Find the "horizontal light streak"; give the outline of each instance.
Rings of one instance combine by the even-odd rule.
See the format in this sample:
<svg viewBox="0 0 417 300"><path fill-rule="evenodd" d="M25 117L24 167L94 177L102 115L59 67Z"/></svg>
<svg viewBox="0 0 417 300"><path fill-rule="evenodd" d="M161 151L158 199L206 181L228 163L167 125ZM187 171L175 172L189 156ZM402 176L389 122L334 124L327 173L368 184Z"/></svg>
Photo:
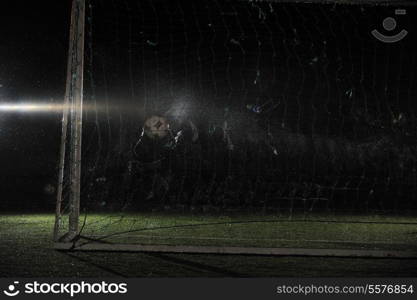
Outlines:
<svg viewBox="0 0 417 300"><path fill-rule="evenodd" d="M0 103L0 112L30 112L28 113L37 112L62 112L64 108L64 104L60 104L38 103Z"/></svg>

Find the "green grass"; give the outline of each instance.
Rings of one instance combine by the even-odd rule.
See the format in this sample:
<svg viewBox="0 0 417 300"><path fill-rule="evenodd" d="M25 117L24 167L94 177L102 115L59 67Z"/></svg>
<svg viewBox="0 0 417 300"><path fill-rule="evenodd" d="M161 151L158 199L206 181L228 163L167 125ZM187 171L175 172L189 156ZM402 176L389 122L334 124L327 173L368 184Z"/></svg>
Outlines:
<svg viewBox="0 0 417 300"><path fill-rule="evenodd" d="M82 252L66 253L53 250L52 231L54 219L52 215L1 215L0 220L0 277L21 276L41 276L45 277L76 276L83 277L106 276L186 277L271 276L293 276L297 277L324 276L417 276L417 260L393 259L326 258L314 257L275 257L219 255L122 253L92 253ZM178 214L146 214L109 215L97 214L88 216L83 231L84 236L99 238L113 235L105 240L113 242L153 244L217 245L230 246L327 248L417 250L417 224L412 225L404 223L417 223L417 219L412 217L325 215L312 215L308 217L309 222L301 222L306 216L243 215L221 216L210 216ZM269 222L257 222L261 220Z"/></svg>
<svg viewBox="0 0 417 300"><path fill-rule="evenodd" d="M90 237L101 238L109 242L155 244L177 244L215 246L287 247L320 248L344 248L353 249L357 248L401 250L410 249L417 249L417 219L374 216L324 216L316 215L306 218L302 216L284 216L262 215L210 216L162 214L141 214L140 216L136 215L113 216L105 215L94 215L88 216L83 234ZM407 223L415 223L413 226Z"/></svg>

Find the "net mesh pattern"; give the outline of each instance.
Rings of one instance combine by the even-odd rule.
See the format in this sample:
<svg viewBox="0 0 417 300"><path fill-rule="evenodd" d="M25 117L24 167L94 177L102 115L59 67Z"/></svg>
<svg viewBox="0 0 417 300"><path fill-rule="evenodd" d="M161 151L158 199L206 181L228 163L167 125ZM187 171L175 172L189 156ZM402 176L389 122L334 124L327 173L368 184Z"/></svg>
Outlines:
<svg viewBox="0 0 417 300"><path fill-rule="evenodd" d="M386 6L318 4L288 4L263 1L108 1L90 0L87 5L86 52L83 139L82 209L87 215L103 211L114 215L99 220L95 235L129 218L129 230L152 226L150 219L140 221L127 216L131 213L153 211L214 213L220 216L230 211L263 212L286 216L322 214L327 216L342 212L351 214L382 213L405 214L416 208L416 103L417 90L415 45L409 36L399 43L385 44L373 37L371 31L376 28L383 33L382 21L385 16L395 16L400 27L412 29L410 19L414 8L409 7L406 15L396 16L393 7ZM178 216L174 225L189 224Z"/></svg>

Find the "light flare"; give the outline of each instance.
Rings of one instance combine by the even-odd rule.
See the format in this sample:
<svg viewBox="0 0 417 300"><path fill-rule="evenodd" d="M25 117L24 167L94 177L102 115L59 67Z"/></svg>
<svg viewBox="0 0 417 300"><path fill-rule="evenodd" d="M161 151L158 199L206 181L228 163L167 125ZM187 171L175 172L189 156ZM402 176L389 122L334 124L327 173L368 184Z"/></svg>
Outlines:
<svg viewBox="0 0 417 300"><path fill-rule="evenodd" d="M41 103L0 103L0 112L26 112L30 113L37 112L62 112L64 108L63 104Z"/></svg>

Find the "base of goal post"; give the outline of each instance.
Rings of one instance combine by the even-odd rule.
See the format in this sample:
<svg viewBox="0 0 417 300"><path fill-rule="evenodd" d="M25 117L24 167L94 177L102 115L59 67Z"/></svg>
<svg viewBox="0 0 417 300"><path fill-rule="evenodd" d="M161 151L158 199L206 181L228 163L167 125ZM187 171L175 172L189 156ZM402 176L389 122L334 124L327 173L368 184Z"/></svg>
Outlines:
<svg viewBox="0 0 417 300"><path fill-rule="evenodd" d="M144 252L196 254L216 254L239 255L279 256L299 256L332 257L347 257L370 258L388 258L417 259L417 251L374 250L337 249L316 249L294 248L271 248L249 247L228 247L206 246L192 246L170 245L151 245L129 244L92 243L84 243L80 242L74 243L61 243L54 243L54 249L62 251L94 251L117 252Z"/></svg>

